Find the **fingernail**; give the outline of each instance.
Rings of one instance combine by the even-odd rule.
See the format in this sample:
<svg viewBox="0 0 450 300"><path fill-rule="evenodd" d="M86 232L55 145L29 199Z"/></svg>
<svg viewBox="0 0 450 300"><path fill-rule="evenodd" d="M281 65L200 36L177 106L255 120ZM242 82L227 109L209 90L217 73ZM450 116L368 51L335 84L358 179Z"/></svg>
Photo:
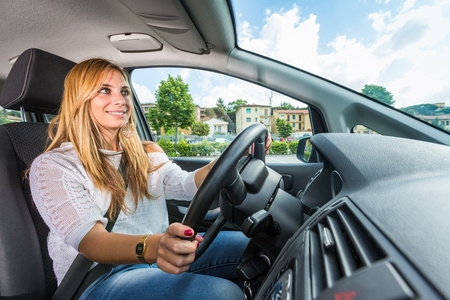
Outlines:
<svg viewBox="0 0 450 300"><path fill-rule="evenodd" d="M194 232L190 229L189 229L185 231L184 234L186 236L193 236Z"/></svg>
<svg viewBox="0 0 450 300"><path fill-rule="evenodd" d="M199 234L197 234L196 237L203 237Z"/></svg>

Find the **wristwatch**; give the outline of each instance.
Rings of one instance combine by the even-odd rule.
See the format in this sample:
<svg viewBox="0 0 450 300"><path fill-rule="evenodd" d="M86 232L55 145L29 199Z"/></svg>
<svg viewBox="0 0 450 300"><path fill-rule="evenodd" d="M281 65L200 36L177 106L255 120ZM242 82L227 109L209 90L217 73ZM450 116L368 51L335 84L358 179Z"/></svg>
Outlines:
<svg viewBox="0 0 450 300"><path fill-rule="evenodd" d="M146 239L147 239L149 235L144 235L139 241L136 246L136 256L142 263L147 264L149 263L144 258L147 248Z"/></svg>

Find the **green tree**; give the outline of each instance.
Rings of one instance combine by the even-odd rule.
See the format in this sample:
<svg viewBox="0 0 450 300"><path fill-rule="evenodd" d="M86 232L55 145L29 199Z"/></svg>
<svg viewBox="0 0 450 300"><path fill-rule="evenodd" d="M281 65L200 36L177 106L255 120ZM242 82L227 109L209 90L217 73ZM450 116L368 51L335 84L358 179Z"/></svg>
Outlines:
<svg viewBox="0 0 450 300"><path fill-rule="evenodd" d="M1 107L0 107L2 110L2 112L0 116L0 125L3 124L14 122L12 121L7 118L7 113L9 116L10 112L14 112L12 111L7 111L5 108ZM20 118L20 113L18 115Z"/></svg>
<svg viewBox="0 0 450 300"><path fill-rule="evenodd" d="M291 104L287 102L283 102L279 104L280 105L276 107L273 109L282 110L293 110L298 108L296 107Z"/></svg>
<svg viewBox="0 0 450 300"><path fill-rule="evenodd" d="M212 108L206 108L205 113L206 116L212 119L212 118L219 119L225 121L227 121L228 117L226 112L223 108L219 107L214 107Z"/></svg>
<svg viewBox="0 0 450 300"><path fill-rule="evenodd" d="M277 118L276 123L277 130L280 136L284 138L290 136L293 130L292 126L284 120Z"/></svg>
<svg viewBox="0 0 450 300"><path fill-rule="evenodd" d="M427 104L422 104L414 105L406 107L399 109L411 115L434 115L445 114L450 113L444 108L441 109L438 105L434 104L426 103Z"/></svg>
<svg viewBox="0 0 450 300"><path fill-rule="evenodd" d="M248 104L246 100L238 99L237 100L230 102L226 107L226 112L229 117L233 122L234 123L236 123L236 113L239 108L240 107Z"/></svg>
<svg viewBox="0 0 450 300"><path fill-rule="evenodd" d="M221 98L219 98L216 103L217 107L219 107L225 110L226 110L226 106L223 99Z"/></svg>
<svg viewBox="0 0 450 300"><path fill-rule="evenodd" d="M5 117L7 116L5 115L9 115L17 117L21 117L20 113L19 111L11 110L7 111L9 110L6 110L6 114L4 109Z"/></svg>
<svg viewBox="0 0 450 300"><path fill-rule="evenodd" d="M225 121L227 121L228 117L228 116L226 112L223 108L219 107L213 107L212 110L213 110L216 117L218 119Z"/></svg>
<svg viewBox="0 0 450 300"><path fill-rule="evenodd" d="M9 123L14 122L8 119L2 115L0 115L0 125L3 124Z"/></svg>
<svg viewBox="0 0 450 300"><path fill-rule="evenodd" d="M209 119L216 118L214 111L212 108L206 108L204 113L206 117L211 118Z"/></svg>
<svg viewBox="0 0 450 300"><path fill-rule="evenodd" d="M192 133L199 136L204 137L210 134L210 128L207 123L202 122L195 122L192 127Z"/></svg>
<svg viewBox="0 0 450 300"><path fill-rule="evenodd" d="M2 112L2 114L4 118L8 118L7 117L6 109L2 107L1 106Z"/></svg>
<svg viewBox="0 0 450 300"><path fill-rule="evenodd" d="M226 109L227 113L233 112L235 113L239 108L240 107L248 104L249 103L245 100L239 99L236 100L231 102L227 105Z"/></svg>
<svg viewBox="0 0 450 300"><path fill-rule="evenodd" d="M167 81L161 81L159 86L155 93L156 103L156 109L150 110L147 116L149 121L153 128L159 128L164 127L165 130L170 130L172 126L176 128L175 141L175 149L178 138L178 128L186 129L191 126L195 121L195 106L192 97L189 93L189 86L183 82L181 76L173 77L169 75Z"/></svg>
<svg viewBox="0 0 450 300"><path fill-rule="evenodd" d="M370 84L370 85L366 84L362 90L363 94L381 102L391 106L394 106L395 101L391 92L387 91L385 87Z"/></svg>

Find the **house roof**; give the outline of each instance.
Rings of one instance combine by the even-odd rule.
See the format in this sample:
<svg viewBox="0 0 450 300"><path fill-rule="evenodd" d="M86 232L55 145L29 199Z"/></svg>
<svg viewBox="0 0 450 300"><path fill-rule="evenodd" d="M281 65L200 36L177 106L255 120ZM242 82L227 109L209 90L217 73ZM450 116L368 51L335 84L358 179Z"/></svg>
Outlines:
<svg viewBox="0 0 450 300"><path fill-rule="evenodd" d="M225 125L230 123L222 120L216 119L210 119L206 121L204 121L204 123L211 124L218 124Z"/></svg>
<svg viewBox="0 0 450 300"><path fill-rule="evenodd" d="M298 114L309 114L309 111L307 110L275 110L275 112L280 113L290 113L295 114L293 113Z"/></svg>
<svg viewBox="0 0 450 300"><path fill-rule="evenodd" d="M441 120L445 120L450 119L450 114L446 114L444 115L417 115L416 117L421 119L428 120L434 120L436 119Z"/></svg>

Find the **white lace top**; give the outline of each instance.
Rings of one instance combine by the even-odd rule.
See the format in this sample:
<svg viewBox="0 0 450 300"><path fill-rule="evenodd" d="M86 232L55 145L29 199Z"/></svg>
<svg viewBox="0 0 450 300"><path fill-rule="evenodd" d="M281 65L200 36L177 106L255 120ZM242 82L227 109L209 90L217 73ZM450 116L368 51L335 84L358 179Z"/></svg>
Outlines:
<svg viewBox="0 0 450 300"><path fill-rule="evenodd" d="M53 259L54 271L59 284L76 256L79 243L98 220L106 226L107 220L104 216L110 205L110 193L99 191L92 183L71 143L63 143L60 147L45 153L36 158L31 167L29 175L30 185L33 200L40 214L50 230L48 237L48 245L49 255ZM195 172L188 173L175 164L170 162L167 156L159 151L148 154L151 164L155 166L165 163L162 167L150 173L148 187L151 195L157 197L156 199L145 199L138 206L134 213L125 214L121 211L111 232L138 235L151 234L164 232L168 225L168 216L165 199L191 200L197 191L194 179ZM101 150L109 156L113 164L118 168L121 158L121 152ZM134 208L134 202L128 195L125 200L129 208Z"/></svg>

